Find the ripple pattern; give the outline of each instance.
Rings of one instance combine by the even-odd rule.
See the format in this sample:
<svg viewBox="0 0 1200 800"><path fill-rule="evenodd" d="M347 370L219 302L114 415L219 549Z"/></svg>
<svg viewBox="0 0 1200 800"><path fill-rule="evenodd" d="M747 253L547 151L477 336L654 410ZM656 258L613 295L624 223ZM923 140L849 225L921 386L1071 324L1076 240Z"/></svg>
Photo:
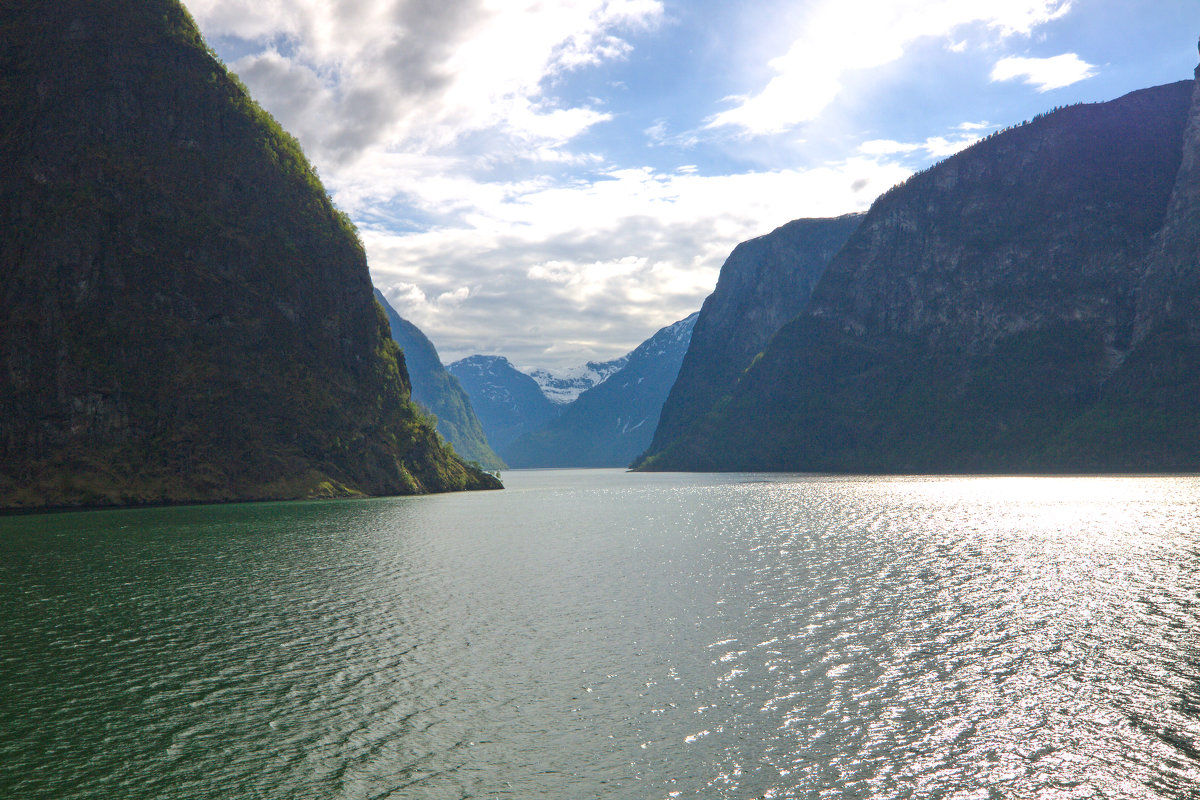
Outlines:
<svg viewBox="0 0 1200 800"><path fill-rule="evenodd" d="M1200 480L1191 477L993 478L852 478L744 475L634 475L616 471L509 472L506 492L428 498L100 512L0 518L0 797L83 798L1200 798Z"/></svg>

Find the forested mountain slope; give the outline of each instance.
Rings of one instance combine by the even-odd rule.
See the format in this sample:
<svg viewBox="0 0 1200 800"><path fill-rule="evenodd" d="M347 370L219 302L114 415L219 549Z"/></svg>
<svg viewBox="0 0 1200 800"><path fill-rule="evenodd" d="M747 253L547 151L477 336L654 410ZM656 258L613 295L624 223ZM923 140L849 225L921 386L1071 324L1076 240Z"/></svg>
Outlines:
<svg viewBox="0 0 1200 800"><path fill-rule="evenodd" d="M56 506L211 501L416 492L498 486L498 482L450 455L411 404L404 365L373 294L362 246L347 218L335 209L294 139L261 110L207 49L191 18L176 0L11 0L0 7L0 284L0 506Z"/></svg>

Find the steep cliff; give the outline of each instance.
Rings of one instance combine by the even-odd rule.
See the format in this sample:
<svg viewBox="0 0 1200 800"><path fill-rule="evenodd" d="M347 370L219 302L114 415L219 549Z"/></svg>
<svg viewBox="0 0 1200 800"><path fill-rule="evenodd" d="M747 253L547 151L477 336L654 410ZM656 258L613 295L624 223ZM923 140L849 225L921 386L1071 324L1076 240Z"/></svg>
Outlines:
<svg viewBox="0 0 1200 800"><path fill-rule="evenodd" d="M393 340L399 345L403 353L412 389L412 399L436 417L436 429L463 458L477 463L486 469L498 470L506 466L490 447L480 423L471 405L469 397L455 377L447 372L433 344L418 327L399 315L377 289L374 295L387 315Z"/></svg>
<svg viewBox="0 0 1200 800"><path fill-rule="evenodd" d="M807 304L815 286L829 264L861 222L863 214L852 214L830 219L804 219L792 221L766 235L739 244L724 263L715 290L703 303L685 358L663 408L647 456L661 451L730 391L741 373L783 325L800 313Z"/></svg>
<svg viewBox="0 0 1200 800"><path fill-rule="evenodd" d="M1170 302L1151 300L1147 274L1172 269L1176 294L1194 298L1194 248L1190 262L1170 255L1179 239L1163 230L1172 217L1193 234L1177 178L1190 185L1182 154L1192 83L1184 82L1133 93L1109 103L1069 107L992 137L917 176L880 198L825 272L807 309L779 332L725 402L652 461L651 468L867 471L1014 471L1196 468L1195 410L1171 419L1193 427L1186 435L1123 441L1122 426L1129 416L1143 418L1142 429L1163 432L1165 425L1145 400L1148 376L1169 374L1194 385L1198 362L1174 340L1144 332ZM1156 245L1165 255L1148 271L1147 256Z"/></svg>
<svg viewBox="0 0 1200 800"><path fill-rule="evenodd" d="M524 435L507 446L504 453L513 467L627 467L649 444L664 401L677 375L698 317L697 313L660 330L622 359L624 366L605 380L581 394L563 410L562 414L538 431Z"/></svg>
<svg viewBox="0 0 1200 800"><path fill-rule="evenodd" d="M1164 328L1178 328L1191 341L1200 340L1200 255L1200 68L1198 66L1182 145L1180 163L1163 223L1149 257L1146 271L1140 286L1135 334L1140 341Z"/></svg>
<svg viewBox="0 0 1200 800"><path fill-rule="evenodd" d="M191 19L176 0L15 0L0 5L0 339L0 506L94 505L401 493L495 486L499 483L451 456L411 405L404 365L372 292L363 251L352 226L333 206L294 140L260 109L206 48Z"/></svg>
<svg viewBox="0 0 1200 800"><path fill-rule="evenodd" d="M1200 71L1198 67L1182 148L1181 161L1163 223L1149 254L1144 275L1139 285L1132 347L1113 376L1104 383L1098 402L1075 421L1055 442L1062 455L1075 461L1111 459L1111 453L1121 452L1123 462L1133 468L1193 471L1200 469L1200 253Z"/></svg>

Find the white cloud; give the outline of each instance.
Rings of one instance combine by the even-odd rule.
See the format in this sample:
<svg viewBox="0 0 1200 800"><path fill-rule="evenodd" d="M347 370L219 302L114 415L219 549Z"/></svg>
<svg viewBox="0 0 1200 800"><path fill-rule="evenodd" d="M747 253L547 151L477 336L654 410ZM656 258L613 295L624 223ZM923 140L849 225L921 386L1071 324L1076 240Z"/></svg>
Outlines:
<svg viewBox="0 0 1200 800"><path fill-rule="evenodd" d="M978 141L980 137L972 136L960 136L954 139L938 136L927 139L922 146L924 150L932 159L939 160L947 158L957 153Z"/></svg>
<svg viewBox="0 0 1200 800"><path fill-rule="evenodd" d="M658 0L359 0L190 0L189 5L208 37L225 37L242 43L233 49L252 52L230 64L262 102L319 162L344 162L368 157L378 151L437 152L458 145L464 137L484 132L490 153L502 149L517 157L532 151L539 160L594 125L609 120L607 112L587 107L562 108L547 99L544 89L563 73L627 56L630 46L621 35L658 25L664 12Z"/></svg>
<svg viewBox="0 0 1200 800"><path fill-rule="evenodd" d="M786 53L769 63L776 75L757 93L734 99L734 106L709 118L708 128L731 128L749 135L778 133L817 118L843 90L843 77L850 71L878 67L901 59L908 45L924 37L949 37L963 27L972 24L983 25L1000 37L1029 34L1036 28L1069 12L1071 0L819 0L801 24L801 31ZM952 40L947 45L953 49L958 43Z"/></svg>
<svg viewBox="0 0 1200 800"><path fill-rule="evenodd" d="M673 147L685 149L696 147L700 142L700 138L695 131L688 131L681 133L671 133L666 120L658 120L652 125L642 131L650 147Z"/></svg>
<svg viewBox="0 0 1200 800"><path fill-rule="evenodd" d="M882 155L905 154L913 152L921 148L921 145L912 143L902 143L895 140L871 140L863 142L859 149L864 155Z"/></svg>
<svg viewBox="0 0 1200 800"><path fill-rule="evenodd" d="M459 182L414 183L413 205L431 210L469 208L471 212L430 230L406 234L379 227L363 228L374 280L395 303L398 312L423 328L447 361L476 352L501 352L518 364L563 367L592 358L610 358L630 350L663 325L694 312L714 286L719 268L736 244L801 216L823 216L864 208L879 194L909 176L910 170L887 159L857 157L841 163L811 170L785 170L706 176L694 170L659 172L646 168L609 170L587 183L557 184L547 181L481 185ZM441 298L463 287L469 287L450 305Z"/></svg>
<svg viewBox="0 0 1200 800"><path fill-rule="evenodd" d="M1002 59L996 63L990 77L992 81L1007 81L1022 78L1026 84L1037 87L1040 93L1068 86L1094 76L1097 67L1084 61L1075 52L1048 58L1033 58L1011 57Z"/></svg>
<svg viewBox="0 0 1200 800"><path fill-rule="evenodd" d="M943 136L934 136L918 143L908 143L885 139L869 140L862 143L859 148L859 152L866 156L910 155L919 154L923 160L941 160L957 153L980 140L980 136L972 132L992 127L975 123L963 123L956 128L965 132L951 138Z"/></svg>
<svg viewBox="0 0 1200 800"><path fill-rule="evenodd" d="M645 137L655 168L619 166L578 143L599 147L603 133L636 115L600 100L567 100L555 92L576 71L629 57L636 34L664 21L661 0L189 0L209 40L237 55L233 63L257 99L299 138L340 205L359 223L375 281L400 313L424 329L447 361L476 352L500 352L519 364L560 367L624 353L662 326L695 311L714 285L720 266L736 244L796 218L865 209L876 196L908 176L913 160L944 157L976 139L971 127L914 143L877 139L811 167L795 141L739 150L733 162L781 165L738 174L712 174L711 131L682 130L695 122L670 116L629 129L625 143ZM948 35L970 23L981 23L1000 37L1026 33L1069 8L1067 0L819 0L807 32L773 66L777 80L708 124L747 131L779 130L818 113L836 96L847 71L893 61L919 36ZM687 150L685 162L671 163L672 150Z"/></svg>

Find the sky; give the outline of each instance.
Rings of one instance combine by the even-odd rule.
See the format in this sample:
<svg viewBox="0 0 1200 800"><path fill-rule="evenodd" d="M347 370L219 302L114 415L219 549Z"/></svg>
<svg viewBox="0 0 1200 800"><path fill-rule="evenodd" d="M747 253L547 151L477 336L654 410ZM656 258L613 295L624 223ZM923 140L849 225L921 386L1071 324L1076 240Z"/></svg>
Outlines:
<svg viewBox="0 0 1200 800"><path fill-rule="evenodd" d="M209 43L263 107L298 138L336 204L354 219L366 247L372 278L398 312L428 334L446 363L474 353L506 355L517 367L560 369L625 354L659 329L696 311L714 287L721 265L736 244L796 219L865 210L885 190L992 132L1061 105L1109 100L1140 88L1191 78L1197 63L1200 5L1192 0L424 0L185 0Z"/></svg>

